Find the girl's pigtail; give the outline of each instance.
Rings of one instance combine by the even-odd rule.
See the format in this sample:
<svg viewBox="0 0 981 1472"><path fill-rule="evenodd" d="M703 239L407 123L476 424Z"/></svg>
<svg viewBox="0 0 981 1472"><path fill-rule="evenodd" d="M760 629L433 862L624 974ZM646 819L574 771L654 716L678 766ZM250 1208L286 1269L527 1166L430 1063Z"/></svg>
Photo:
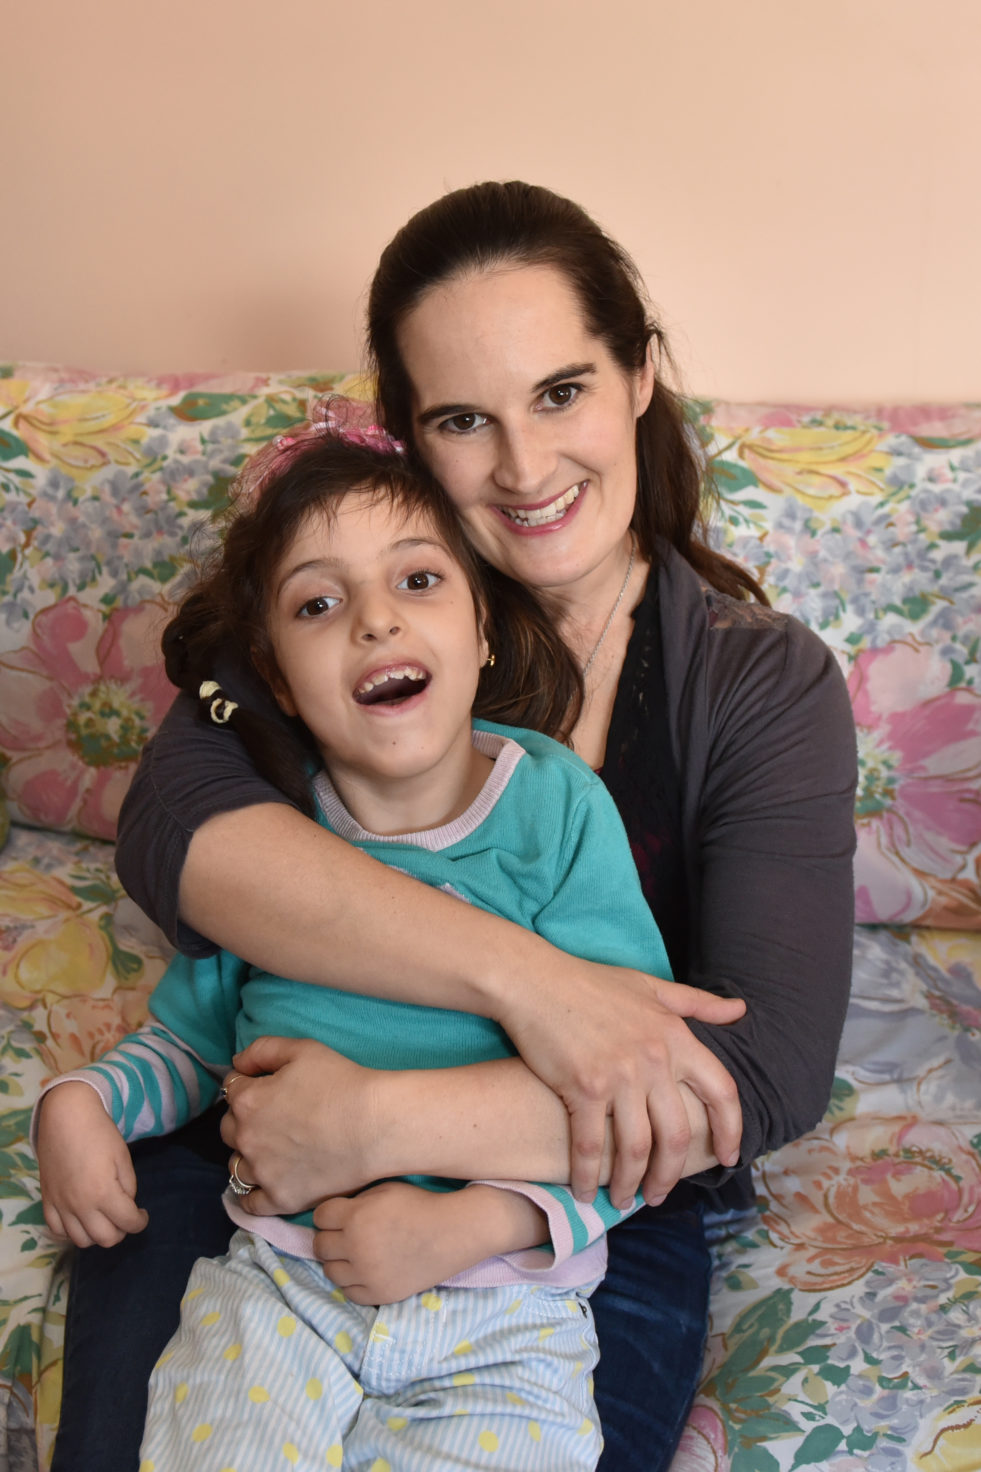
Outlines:
<svg viewBox="0 0 981 1472"><path fill-rule="evenodd" d="M317 765L317 753L305 729L299 722L271 717L236 700L212 677L219 659L226 663L230 653L238 653L243 660L248 659L248 652L237 648L236 630L221 619L213 596L214 582L207 582L191 593L165 630L162 641L167 674L172 683L196 700L200 720L231 731L240 739L259 775L280 791L300 811L311 817L316 814L310 778Z"/></svg>

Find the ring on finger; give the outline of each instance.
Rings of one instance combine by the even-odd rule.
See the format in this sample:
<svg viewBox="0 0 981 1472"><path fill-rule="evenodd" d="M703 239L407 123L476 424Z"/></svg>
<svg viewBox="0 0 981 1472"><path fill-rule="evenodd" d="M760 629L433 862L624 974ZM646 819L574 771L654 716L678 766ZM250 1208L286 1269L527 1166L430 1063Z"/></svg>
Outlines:
<svg viewBox="0 0 981 1472"><path fill-rule="evenodd" d="M218 1099L226 1102L229 1096L228 1091L234 1082L239 1080L244 1076L233 1072L228 1076L227 1080L223 1083L218 1092Z"/></svg>
<svg viewBox="0 0 981 1472"><path fill-rule="evenodd" d="M256 1188L255 1183L244 1182L237 1172L242 1160L241 1154L235 1154L232 1159L229 1180L229 1187L234 1194L240 1197L248 1195Z"/></svg>

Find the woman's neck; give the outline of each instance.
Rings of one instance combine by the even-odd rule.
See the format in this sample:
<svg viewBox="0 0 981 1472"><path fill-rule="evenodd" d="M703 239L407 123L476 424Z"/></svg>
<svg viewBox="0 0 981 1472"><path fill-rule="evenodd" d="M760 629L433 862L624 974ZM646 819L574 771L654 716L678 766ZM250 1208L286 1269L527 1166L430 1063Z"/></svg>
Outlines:
<svg viewBox="0 0 981 1472"><path fill-rule="evenodd" d="M611 565L602 581L597 580L590 586L580 585L574 590L563 590L562 604L557 608L560 631L579 661L584 674L584 703L571 737L572 748L594 769L603 765L608 733L620 678L633 626L632 613L642 597L651 564L629 547L625 559Z"/></svg>

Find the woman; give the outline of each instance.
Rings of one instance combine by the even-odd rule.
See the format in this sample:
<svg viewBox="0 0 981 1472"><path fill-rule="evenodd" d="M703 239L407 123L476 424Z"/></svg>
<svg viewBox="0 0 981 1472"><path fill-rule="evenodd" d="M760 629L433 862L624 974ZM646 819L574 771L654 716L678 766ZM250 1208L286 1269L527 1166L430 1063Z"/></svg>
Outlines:
<svg viewBox="0 0 981 1472"><path fill-rule="evenodd" d="M223 1132L255 1190L251 1210L292 1209L355 1187L357 1170L548 1177L564 1166L572 1137L571 1181L586 1196L595 1184L612 1115L615 1199L626 1197L643 1174L646 1200L657 1205L611 1234L609 1277L593 1299L602 1354L595 1390L607 1444L602 1466L623 1469L667 1466L700 1373L709 1270L701 1216L711 1187L729 1210L746 1201L745 1163L815 1124L826 1106L849 980L854 743L844 686L828 650L799 624L742 598L757 591L749 575L709 550L699 534L699 470L680 405L659 374L664 343L645 311L631 263L575 205L530 185L490 185L456 192L416 215L383 253L370 296L369 335L385 422L437 475L461 511L475 546L496 568L540 591L583 670L584 700L571 743L602 774L620 810L676 975L709 993L745 997L746 1016L725 1028L711 1015L711 1001L630 972L600 969L550 951L541 940L344 852L255 776L227 733L197 725L187 707L177 707L145 759L123 815L118 861L125 884L187 951L205 953L213 943L299 978L395 997L407 968L428 1002L494 1016L530 1066L393 1077L340 1071L330 1052L304 1041L257 1043L237 1072L275 1071L271 1078L235 1081ZM70 1351L66 1405L78 1405L78 1353ZM194 1256L215 1250L207 1231L193 1250L185 1223L174 1230ZM87 1294L76 1284L72 1314L91 1324ZM83 1435L72 1411L57 1451ZM214 672L233 694L240 671ZM90 1288L105 1313L105 1281ZM133 1339L124 1305L119 1332Z"/></svg>

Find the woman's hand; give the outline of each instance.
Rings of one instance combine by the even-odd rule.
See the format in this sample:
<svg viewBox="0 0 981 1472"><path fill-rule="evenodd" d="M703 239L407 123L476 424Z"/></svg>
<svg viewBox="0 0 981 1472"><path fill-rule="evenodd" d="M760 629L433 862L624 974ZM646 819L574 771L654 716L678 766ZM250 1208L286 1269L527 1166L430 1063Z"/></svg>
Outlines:
<svg viewBox="0 0 981 1472"><path fill-rule="evenodd" d="M228 1110L221 1123L222 1138L241 1158L238 1167L242 1180L259 1183L256 1189L237 1200L240 1207L254 1215L286 1214L309 1209L325 1198L359 1190L385 1171L376 1168L374 1147L380 1132L374 1100L379 1073L355 1064L324 1045L310 1040L266 1037L256 1041L234 1059L234 1072L225 1077Z"/></svg>
<svg viewBox="0 0 981 1472"><path fill-rule="evenodd" d="M568 1110L572 1135L570 1185L578 1199L591 1200L598 1185L605 1146L608 1117L612 1117L615 1155L609 1184L615 1204L627 1205L640 1186L648 1203L657 1204L682 1176L703 1167L687 1159L693 1142L692 1116L703 1106L714 1157L725 1166L737 1162L743 1123L736 1085L722 1063L690 1031L683 1019L689 1016L711 1024L729 1024L744 1015L745 1003L636 972L564 957L557 984L546 977L536 989L520 988L498 1019L531 1069L559 1096Z"/></svg>

